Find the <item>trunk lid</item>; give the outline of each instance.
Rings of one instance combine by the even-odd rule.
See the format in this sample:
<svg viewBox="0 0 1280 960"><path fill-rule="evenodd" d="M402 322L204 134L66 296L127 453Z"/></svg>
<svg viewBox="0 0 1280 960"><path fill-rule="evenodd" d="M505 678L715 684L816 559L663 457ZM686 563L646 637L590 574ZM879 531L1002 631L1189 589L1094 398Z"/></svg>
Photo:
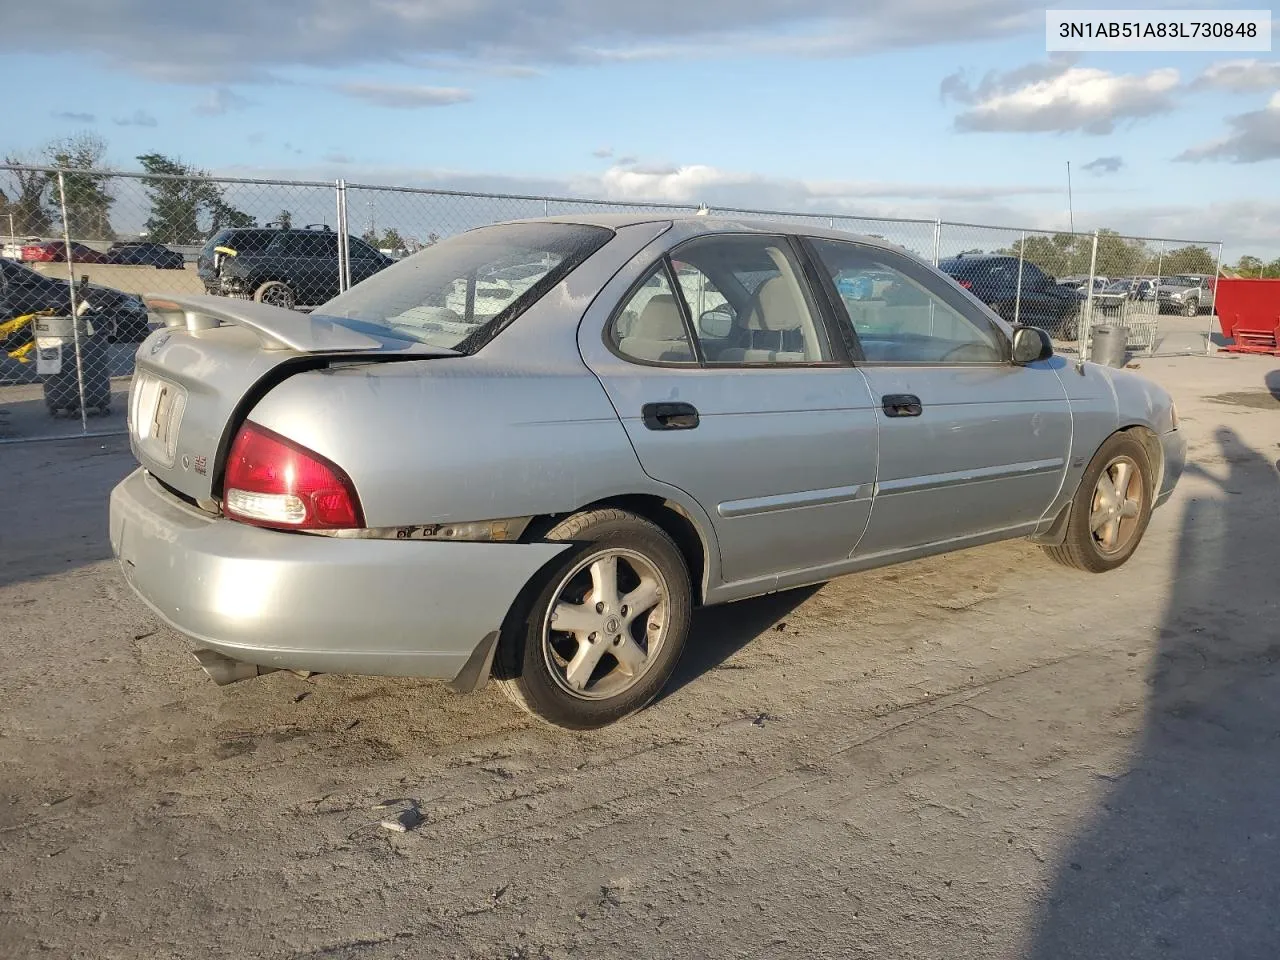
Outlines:
<svg viewBox="0 0 1280 960"><path fill-rule="evenodd" d="M272 387L297 372L343 362L382 362L458 355L454 351L361 333L323 316L303 314L262 304L219 297L154 295L145 298L152 320L164 324L139 346L127 412L131 448L139 462L163 483L209 508L217 497L222 462L237 427L256 403Z"/></svg>

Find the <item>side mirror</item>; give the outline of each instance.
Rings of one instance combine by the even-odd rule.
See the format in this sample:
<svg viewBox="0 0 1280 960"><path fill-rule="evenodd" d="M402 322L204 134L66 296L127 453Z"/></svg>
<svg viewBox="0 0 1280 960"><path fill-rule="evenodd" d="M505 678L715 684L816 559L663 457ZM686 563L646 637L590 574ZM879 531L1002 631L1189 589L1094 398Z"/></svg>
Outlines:
<svg viewBox="0 0 1280 960"><path fill-rule="evenodd" d="M1052 342L1048 334L1039 328L1027 326L1019 326L1014 329L1012 345L1013 364L1018 365L1025 365L1048 359L1053 356Z"/></svg>
<svg viewBox="0 0 1280 960"><path fill-rule="evenodd" d="M698 326L700 333L712 339L725 339L731 334L733 327L733 318L725 309L716 308L705 312L699 317Z"/></svg>

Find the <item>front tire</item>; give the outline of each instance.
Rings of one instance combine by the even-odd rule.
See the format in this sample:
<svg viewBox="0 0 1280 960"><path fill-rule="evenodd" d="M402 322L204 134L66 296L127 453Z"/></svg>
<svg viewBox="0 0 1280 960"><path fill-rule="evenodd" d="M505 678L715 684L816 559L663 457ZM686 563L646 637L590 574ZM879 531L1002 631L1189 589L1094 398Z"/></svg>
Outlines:
<svg viewBox="0 0 1280 960"><path fill-rule="evenodd" d="M681 655L689 631L692 589L687 565L678 547L660 527L627 511L609 508L576 514L555 526L545 539L575 543L543 573L531 603L511 620L500 648L498 684L517 705L553 725L579 730L603 727L643 708L657 696L669 679Z"/></svg>
<svg viewBox="0 0 1280 960"><path fill-rule="evenodd" d="M269 281L259 286L254 292L253 299L258 302L287 309L293 309L296 304L296 297L292 289L286 284L280 281Z"/></svg>
<svg viewBox="0 0 1280 960"><path fill-rule="evenodd" d="M1153 506L1153 472L1145 447L1129 433L1116 433L1105 441L1086 470L1070 506L1063 544L1043 548L1050 557L1061 564L1091 573L1109 572L1125 563L1137 548L1149 522Z"/></svg>
<svg viewBox="0 0 1280 960"><path fill-rule="evenodd" d="M1183 316L1190 318L1198 316L1199 312L1199 306L1198 302L1193 300L1188 302L1183 309Z"/></svg>

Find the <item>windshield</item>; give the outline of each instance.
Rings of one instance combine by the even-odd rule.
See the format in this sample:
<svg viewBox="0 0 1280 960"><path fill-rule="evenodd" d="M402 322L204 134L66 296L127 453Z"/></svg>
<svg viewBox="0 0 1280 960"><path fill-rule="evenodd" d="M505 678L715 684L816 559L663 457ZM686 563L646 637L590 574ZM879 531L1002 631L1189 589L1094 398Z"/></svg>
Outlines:
<svg viewBox="0 0 1280 960"><path fill-rule="evenodd" d="M468 353L478 349L614 235L604 227L551 223L517 223L486 227L460 234L432 246L380 272L325 304L315 313L350 322L344 325L361 331Z"/></svg>
<svg viewBox="0 0 1280 960"><path fill-rule="evenodd" d="M1178 275L1166 279L1165 283L1171 286L1192 287L1196 287L1200 285L1200 278L1183 275Z"/></svg>

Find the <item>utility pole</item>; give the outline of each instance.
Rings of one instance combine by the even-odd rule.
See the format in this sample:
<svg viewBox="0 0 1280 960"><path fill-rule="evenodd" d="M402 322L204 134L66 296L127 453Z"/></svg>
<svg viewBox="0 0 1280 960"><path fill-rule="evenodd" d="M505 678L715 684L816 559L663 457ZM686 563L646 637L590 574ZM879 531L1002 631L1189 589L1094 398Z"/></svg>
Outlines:
<svg viewBox="0 0 1280 960"><path fill-rule="evenodd" d="M1068 200L1069 224L1069 232L1074 234L1073 201L1071 175L1071 166L1069 160L1066 164L1067 170Z"/></svg>

